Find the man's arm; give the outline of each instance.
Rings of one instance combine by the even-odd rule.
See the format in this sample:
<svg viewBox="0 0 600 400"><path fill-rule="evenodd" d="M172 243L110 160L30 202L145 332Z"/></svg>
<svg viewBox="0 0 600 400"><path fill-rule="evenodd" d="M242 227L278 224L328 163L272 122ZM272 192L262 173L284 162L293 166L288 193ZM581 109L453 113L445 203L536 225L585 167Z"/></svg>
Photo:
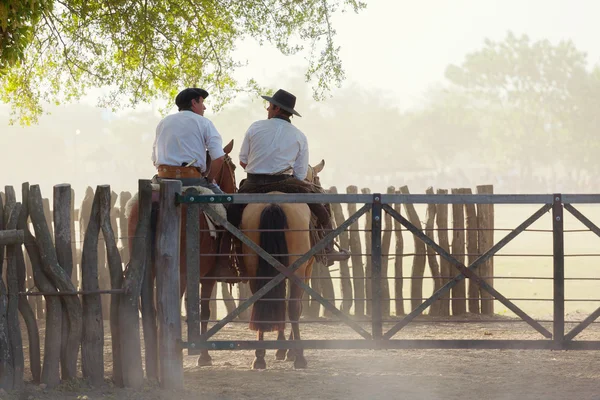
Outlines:
<svg viewBox="0 0 600 400"><path fill-rule="evenodd" d="M222 142L222 138L213 123L209 121L207 132L206 145L207 149L212 160L211 163L211 169L207 177L211 181L216 177L222 166L224 159L225 154L223 150Z"/></svg>
<svg viewBox="0 0 600 400"><path fill-rule="evenodd" d="M308 144L306 140L300 142L300 149L293 166L294 171L294 175L297 179L302 180L306 178L308 170L309 152L308 148Z"/></svg>
<svg viewBox="0 0 600 400"><path fill-rule="evenodd" d="M224 160L224 156L219 157L219 158L211 160L211 168L208 175L207 176L208 180L211 182L215 179L222 167Z"/></svg>
<svg viewBox="0 0 600 400"><path fill-rule="evenodd" d="M250 142L249 135L250 129L247 129L249 130L245 133L243 141L241 146L239 155L240 165L245 169L248 163L248 158L250 147Z"/></svg>

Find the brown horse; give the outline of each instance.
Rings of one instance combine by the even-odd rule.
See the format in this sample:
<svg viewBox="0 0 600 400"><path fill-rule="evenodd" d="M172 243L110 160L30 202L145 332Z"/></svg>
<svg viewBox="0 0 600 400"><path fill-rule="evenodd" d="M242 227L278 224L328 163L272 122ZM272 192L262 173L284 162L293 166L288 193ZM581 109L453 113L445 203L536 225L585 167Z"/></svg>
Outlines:
<svg viewBox="0 0 600 400"><path fill-rule="evenodd" d="M201 214L199 219L200 229L200 280L201 284L200 295L200 307L201 333L206 333L210 312L209 302L212 292L217 280L212 278L216 264L216 255L218 251L218 243L210 234L206 218ZM235 176L235 166L229 155L233 147L233 140L224 147L225 159L219 172L215 175L217 184L226 193L235 193L237 190ZM180 241L180 296L184 295L187 283L186 246L186 227L182 222ZM129 245L130 249L139 217L138 202L136 195L127 206L129 213L128 225ZM207 350L203 350L198 360L198 366L211 365L212 360ZM187 205L182 205L182 221L186 220ZM158 192L153 191L153 203L158 202ZM152 263L153 276L155 276L154 263Z"/></svg>
<svg viewBox="0 0 600 400"><path fill-rule="evenodd" d="M247 236L285 266L292 264L311 248L311 240L309 231L311 219L311 212L307 204L290 203L278 204L253 203L244 208L240 229L247 230ZM286 280L284 280L254 304L249 329L257 331L258 341L263 341L265 332L278 332L277 340L285 340L286 294ZM244 261L249 279L251 291L255 293L280 272L244 244L243 247ZM300 340L299 320L302 312L302 298L304 290L296 284L291 283L287 303L287 309L291 325L289 340ZM294 368L306 368L307 362L302 349L294 350L290 349L287 354L287 360L294 361ZM295 275L304 279L305 284L310 279L314 257L303 264L296 270ZM256 358L251 366L255 369L266 369L265 349L257 349L255 353ZM316 174L323 168L324 160L314 168L309 168L309 179L314 183L319 181ZM287 352L283 348L276 352L276 360L283 360ZM278 194L282 192L271 192L271 194ZM272 230L262 232L259 230Z"/></svg>

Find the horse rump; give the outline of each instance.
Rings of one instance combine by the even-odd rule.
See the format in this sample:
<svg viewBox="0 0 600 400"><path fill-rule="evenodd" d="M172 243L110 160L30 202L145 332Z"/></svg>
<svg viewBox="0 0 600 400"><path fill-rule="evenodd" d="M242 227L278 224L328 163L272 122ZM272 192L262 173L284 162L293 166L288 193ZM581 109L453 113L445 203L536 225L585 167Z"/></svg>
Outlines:
<svg viewBox="0 0 600 400"><path fill-rule="evenodd" d="M251 330L264 332L281 331L285 329L286 283L284 279L254 304L249 326ZM278 204L269 204L261 213L259 228L261 230L260 237L260 246L282 264L287 267L289 263L288 249L284 229L288 228L287 219L283 210ZM256 290L259 290L280 273L262 257L259 257L257 273Z"/></svg>

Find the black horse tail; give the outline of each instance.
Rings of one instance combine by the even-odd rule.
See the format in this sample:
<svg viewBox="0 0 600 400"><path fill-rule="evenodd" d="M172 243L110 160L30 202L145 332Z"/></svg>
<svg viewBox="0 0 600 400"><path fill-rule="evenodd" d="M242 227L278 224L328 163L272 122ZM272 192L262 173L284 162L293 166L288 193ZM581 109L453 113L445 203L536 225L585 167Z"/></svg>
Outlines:
<svg viewBox="0 0 600 400"><path fill-rule="evenodd" d="M284 279L254 304L251 317L250 326L251 330L266 332L281 331L285 329L286 282ZM287 267L289 263L288 249L284 229L288 228L287 219L283 210L278 204L269 204L261 213L259 230L280 230L278 231L265 231L260 233L260 246L282 264ZM263 258L259 257L257 273L256 291L258 291L280 273Z"/></svg>

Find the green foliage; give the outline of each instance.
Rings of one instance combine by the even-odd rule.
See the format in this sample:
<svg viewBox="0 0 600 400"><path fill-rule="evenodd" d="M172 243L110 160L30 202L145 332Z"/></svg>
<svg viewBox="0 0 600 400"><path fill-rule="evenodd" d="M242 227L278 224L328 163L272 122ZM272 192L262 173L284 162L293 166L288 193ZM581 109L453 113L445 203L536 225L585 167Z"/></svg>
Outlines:
<svg viewBox="0 0 600 400"><path fill-rule="evenodd" d="M285 55L307 50L308 66L305 79L314 81L314 98L322 98L334 84L338 86L344 77L338 48L334 42L335 31L329 20L338 9L358 12L367 5L358 0L53 0L24 1L20 0L0 0L0 22L4 36L0 56L0 99L12 105L14 114L24 123L35 122L42 111L40 104L44 101L55 103L79 99L90 87L110 87L110 92L100 100L99 105L116 109L123 107L122 98L128 97L130 106L154 99L172 99L182 87L199 85L214 93L213 103L216 110L241 91L256 91L260 89L254 79L240 84L231 76L243 63L233 59L232 53L238 40L251 37L262 43L272 43Z"/></svg>
<svg viewBox="0 0 600 400"><path fill-rule="evenodd" d="M526 36L518 37L510 32L504 41L498 42L486 40L483 49L467 55L460 66L450 65L446 71L446 78L452 83L450 90L463 98L463 114L478 121L479 129L489 159L522 166L530 175L535 165L555 167L558 163L569 164L571 168L588 168L594 153L597 154L599 145L595 135L599 120L597 111L600 104L600 73L598 67L592 70L588 67L586 54L578 50L571 41L564 41L554 45L546 40L533 42Z"/></svg>

